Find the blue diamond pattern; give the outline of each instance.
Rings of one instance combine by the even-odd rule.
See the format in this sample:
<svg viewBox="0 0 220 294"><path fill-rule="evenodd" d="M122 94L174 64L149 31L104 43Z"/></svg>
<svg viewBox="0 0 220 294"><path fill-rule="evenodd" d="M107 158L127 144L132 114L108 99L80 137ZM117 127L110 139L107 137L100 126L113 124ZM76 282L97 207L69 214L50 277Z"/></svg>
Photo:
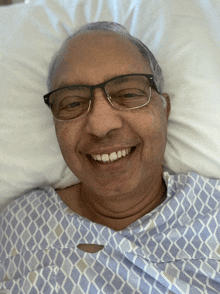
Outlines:
<svg viewBox="0 0 220 294"><path fill-rule="evenodd" d="M125 294L152 293L158 294L205 293L219 294L220 285L220 181L202 177L190 172L188 175L163 175L167 180L167 198L164 203L122 231L117 232L107 227L93 223L86 219L74 213L70 213L55 191L50 187L45 187L34 191L14 201L0 216L0 290L10 289L10 293L23 293L32 294L37 293L52 294L86 293L90 294L103 293ZM76 247L80 243L97 244L104 245L103 250L92 254L84 252Z"/></svg>

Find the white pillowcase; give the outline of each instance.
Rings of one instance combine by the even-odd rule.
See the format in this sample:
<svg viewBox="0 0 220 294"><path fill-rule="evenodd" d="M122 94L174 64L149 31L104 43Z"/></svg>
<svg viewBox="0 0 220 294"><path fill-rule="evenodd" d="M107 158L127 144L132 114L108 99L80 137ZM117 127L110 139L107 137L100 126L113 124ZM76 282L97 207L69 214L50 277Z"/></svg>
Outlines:
<svg viewBox="0 0 220 294"><path fill-rule="evenodd" d="M118 22L125 26L133 35L139 38L147 45L157 58L163 70L165 81L165 92L170 94L172 107L168 130L168 142L165 156L164 167L174 173L182 173L193 171L208 177L220 178L220 120L219 116L220 106L220 18L220 7L217 1L203 1L141 0L137 1L105 0L66 0L31 0L29 4L18 4L0 8L0 50L1 70L0 87L1 91L0 102L0 204L1 210L4 206L17 197L34 188L44 185L51 185L55 188L63 188L79 181L67 167L63 159L56 139L52 116L49 109L43 102L43 94L47 93L46 81L49 63L53 55L59 48L63 40L77 28L85 23L105 20Z"/></svg>

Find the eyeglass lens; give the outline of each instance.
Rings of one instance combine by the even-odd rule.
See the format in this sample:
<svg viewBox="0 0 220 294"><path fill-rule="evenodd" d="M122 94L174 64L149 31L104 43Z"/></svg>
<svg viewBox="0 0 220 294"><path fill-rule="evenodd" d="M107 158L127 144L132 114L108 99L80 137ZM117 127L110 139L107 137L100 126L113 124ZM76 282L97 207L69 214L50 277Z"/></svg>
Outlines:
<svg viewBox="0 0 220 294"><path fill-rule="evenodd" d="M144 76L137 76L133 75L135 76L119 77L110 81L105 84L105 92L107 96L109 96L112 105L117 109L123 109L136 108L145 105L149 102L150 98L150 85L148 79ZM70 87L58 90L51 94L50 98L50 102L52 106L52 111L55 117L61 120L65 120L74 119L84 116L88 111L90 106L91 100L91 91L89 88L81 86L70 86Z"/></svg>

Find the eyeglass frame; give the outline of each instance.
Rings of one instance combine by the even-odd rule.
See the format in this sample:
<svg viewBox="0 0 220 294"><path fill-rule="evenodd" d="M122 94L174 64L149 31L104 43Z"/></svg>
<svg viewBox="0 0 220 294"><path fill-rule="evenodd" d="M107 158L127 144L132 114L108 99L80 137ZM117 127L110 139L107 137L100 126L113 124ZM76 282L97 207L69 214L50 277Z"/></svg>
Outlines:
<svg viewBox="0 0 220 294"><path fill-rule="evenodd" d="M157 89L156 85L154 81L154 76L151 74L139 74L135 73L133 74L119 75L104 82L94 85L72 85L59 88L48 93L43 96L45 104L51 109L51 105L49 102L49 98L51 94L57 91L68 88L75 87L84 87L89 89L91 94L91 97L89 101L89 104L87 112L82 116L80 116L76 118L64 119L60 119L54 116L54 113L53 115L57 120L64 121L68 121L78 119L83 117L89 112L92 99L93 99L93 91L97 88L101 88L103 91L110 105L116 109L120 110L120 108L116 108L112 103L111 98L112 100L111 96L106 93L105 89L105 85L111 81L115 80L116 79L131 76L145 76L150 84L150 88L154 89L157 93L159 93ZM129 108L127 108L129 110L140 108L146 105L150 102L151 95L151 91L150 94L149 101L145 104L140 106ZM125 109L122 110L126 110L126 109L125 107Z"/></svg>

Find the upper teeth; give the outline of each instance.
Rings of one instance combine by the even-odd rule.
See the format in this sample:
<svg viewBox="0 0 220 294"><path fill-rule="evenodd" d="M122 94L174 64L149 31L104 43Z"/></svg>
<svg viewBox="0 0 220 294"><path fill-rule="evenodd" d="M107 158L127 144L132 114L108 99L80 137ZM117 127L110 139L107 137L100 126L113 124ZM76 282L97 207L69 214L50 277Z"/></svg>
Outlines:
<svg viewBox="0 0 220 294"><path fill-rule="evenodd" d="M92 155L91 155L94 160L96 160L106 162L111 161L111 162L116 160L122 157L123 155L124 157L130 153L131 149L132 148L128 148L128 149L121 150L116 152L113 152L109 154Z"/></svg>

